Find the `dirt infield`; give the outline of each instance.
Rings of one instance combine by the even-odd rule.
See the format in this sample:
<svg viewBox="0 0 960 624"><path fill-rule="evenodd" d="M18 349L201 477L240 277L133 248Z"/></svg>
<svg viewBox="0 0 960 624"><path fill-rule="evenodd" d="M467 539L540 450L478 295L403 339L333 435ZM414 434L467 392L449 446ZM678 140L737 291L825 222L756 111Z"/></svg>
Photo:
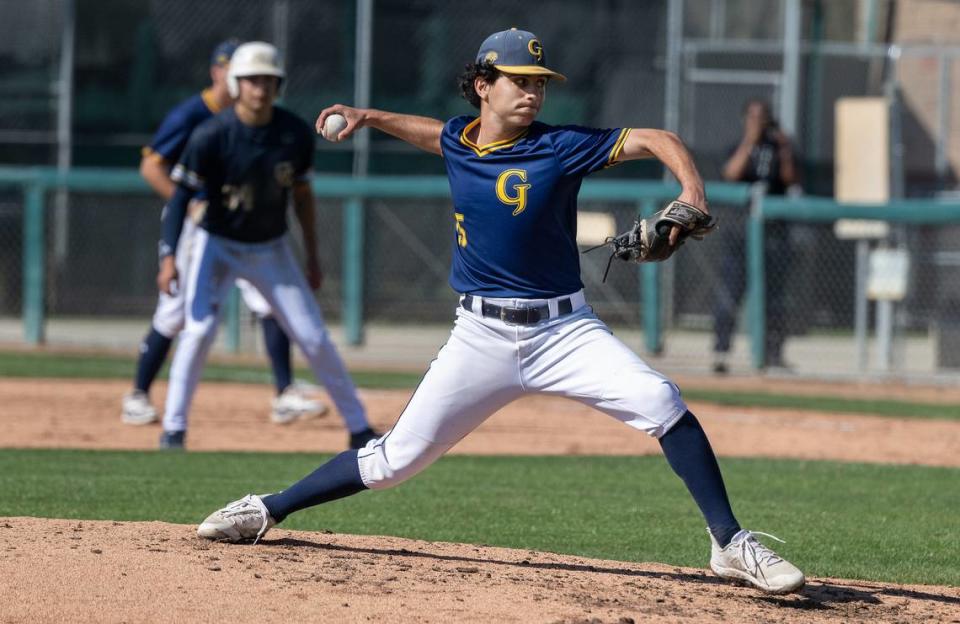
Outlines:
<svg viewBox="0 0 960 624"><path fill-rule="evenodd" d="M934 586L895 586L878 583L815 579L799 595L768 597L748 588L729 585L698 569L586 559L521 550L417 541L388 537L368 537L274 530L264 542L255 546L209 543L193 536L191 527L161 523L128 523L0 518L0 605L2 621L127 622L375 622L379 624L419 622L545 622L588 623L692 622L701 623L756 622L803 623L834 622L957 622L960 617L960 590Z"/></svg>
<svg viewBox="0 0 960 624"><path fill-rule="evenodd" d="M162 621L530 622L609 623L646 622L960 622L960 589L813 578L800 596L772 597L721 582L703 570L597 560L510 549L398 539L275 530L259 546L214 544L195 538L194 527L166 524L0 518L0 622L39 621ZM747 409L692 403L720 456L763 456L960 466L960 423L800 412L795 410ZM1 447L154 449L160 427L127 427L119 421L119 399L127 386L124 382L2 379L0 383ZM515 403L491 418L452 452L480 454L659 454L658 444L642 435L624 435L624 426L575 402L537 397ZM203 384L198 392L187 446L195 450L339 451L345 447L346 433L336 415L280 427L267 422L269 389L263 385ZM377 427L388 427L406 404L410 391L363 391L363 398ZM955 390L880 387L850 390L851 395L942 402L960 400ZM834 389L779 384L789 393L842 394ZM165 389L161 383L153 393L162 398Z"/></svg>
<svg viewBox="0 0 960 624"><path fill-rule="evenodd" d="M794 410L728 407L693 402L691 407L703 424L717 453L722 456L752 457L756 456L953 466L960 466L960 423L953 421L884 418L846 414L827 414ZM119 381L35 380L0 379L0 403L3 407L2 447L57 447L111 449L155 449L160 430L158 426L132 427L119 423L119 402L127 384ZM631 435L620 423L573 401L546 397L530 397L501 410L453 449L452 453L546 455L551 454L612 455L659 454L659 444L642 434ZM282 426L272 425L268 420L270 389L263 385L227 384L202 384L197 393L187 444L192 450L339 451L345 448L347 435L337 415ZM365 391L362 397L376 426L387 429L405 406L411 391ZM919 390L901 389L896 396L917 400ZM165 384L157 384L153 395L164 397ZM938 389L930 400L946 400ZM874 390L871 396L894 389Z"/></svg>

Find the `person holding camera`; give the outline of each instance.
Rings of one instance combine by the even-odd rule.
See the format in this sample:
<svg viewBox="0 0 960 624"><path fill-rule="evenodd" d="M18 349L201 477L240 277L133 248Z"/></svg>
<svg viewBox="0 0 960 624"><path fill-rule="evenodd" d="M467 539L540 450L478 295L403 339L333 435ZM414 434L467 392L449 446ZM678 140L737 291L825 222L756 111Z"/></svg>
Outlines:
<svg viewBox="0 0 960 624"><path fill-rule="evenodd" d="M731 154L722 170L723 178L728 181L766 184L767 194L782 195L798 181L793 148L788 138L780 129L772 116L769 104L761 99L750 99L744 107L744 128L742 137L738 144L730 150ZM787 336L786 284L785 275L790 263L790 244L787 223L768 220L765 231L766 290L767 320L764 368L786 368L783 358L783 346ZM729 353L739 305L746 288L746 247L743 240L732 240L721 265L721 278L718 282L719 288L714 304L714 373L725 374L729 371L727 358ZM744 237L743 230L731 233L735 237Z"/></svg>

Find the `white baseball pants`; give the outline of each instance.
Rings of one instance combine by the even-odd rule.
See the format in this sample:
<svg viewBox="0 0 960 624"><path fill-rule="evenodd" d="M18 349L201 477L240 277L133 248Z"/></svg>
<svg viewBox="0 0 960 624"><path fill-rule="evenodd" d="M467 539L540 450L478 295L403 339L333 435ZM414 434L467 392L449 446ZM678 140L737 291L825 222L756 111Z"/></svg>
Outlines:
<svg viewBox="0 0 960 624"><path fill-rule="evenodd" d="M185 288L180 287L171 295L161 292L152 320L152 326L159 333L168 338L173 338L185 327ZM182 283L189 271L192 255L194 237L199 228L189 216L185 220L175 255L175 264ZM247 280L237 279L236 284L247 307L259 318L271 316L270 306L261 294Z"/></svg>
<svg viewBox="0 0 960 624"><path fill-rule="evenodd" d="M186 287L186 322L172 363L163 424L164 431L186 431L189 407L210 348L214 340L224 301L234 280L239 277L246 279L262 294L278 322L293 342L300 347L316 377L325 387L351 431L360 431L368 426L364 407L359 401L355 387L326 329L320 309L293 255L285 236L263 243L243 243L215 236L198 227L193 244L193 260L184 279Z"/></svg>
<svg viewBox="0 0 960 624"><path fill-rule="evenodd" d="M366 486L376 490L397 485L427 467L500 408L525 394L538 393L568 397L592 407L656 438L662 436L688 411L675 384L649 366L612 334L584 303L582 291L570 296L573 312L531 326L513 325L480 315L482 299L474 296L471 311L458 307L457 320L447 343L443 346L395 425L388 433L359 451L358 460L361 478ZM547 300L486 299L488 303L516 307L548 305L553 317L562 298Z"/></svg>

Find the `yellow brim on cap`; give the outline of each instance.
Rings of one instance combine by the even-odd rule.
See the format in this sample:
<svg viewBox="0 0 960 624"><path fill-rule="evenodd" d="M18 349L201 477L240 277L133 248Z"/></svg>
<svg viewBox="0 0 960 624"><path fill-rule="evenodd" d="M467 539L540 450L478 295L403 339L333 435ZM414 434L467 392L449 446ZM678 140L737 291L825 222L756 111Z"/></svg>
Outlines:
<svg viewBox="0 0 960 624"><path fill-rule="evenodd" d="M559 81L566 81L566 77L563 75L543 67L536 65L512 66L494 64L495 68L505 73L520 75L529 75L546 76Z"/></svg>

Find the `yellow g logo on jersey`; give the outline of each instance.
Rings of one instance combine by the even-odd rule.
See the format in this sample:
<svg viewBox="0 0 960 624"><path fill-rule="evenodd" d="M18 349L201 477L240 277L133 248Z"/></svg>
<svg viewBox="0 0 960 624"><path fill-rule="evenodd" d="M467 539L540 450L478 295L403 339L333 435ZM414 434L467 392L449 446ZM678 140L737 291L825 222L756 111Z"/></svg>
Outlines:
<svg viewBox="0 0 960 624"><path fill-rule="evenodd" d="M528 50L532 56L536 58L537 61L542 61L543 53L542 46L540 42L536 39L531 39L528 43Z"/></svg>
<svg viewBox="0 0 960 624"><path fill-rule="evenodd" d="M515 207L512 213L513 216L517 216L525 209L527 201L527 192L531 185L525 183L527 180L527 172L522 169L509 169L502 172L499 176L496 183L496 193L499 200L504 204ZM515 177L524 184L516 183L509 187L515 194L508 194L508 182Z"/></svg>

